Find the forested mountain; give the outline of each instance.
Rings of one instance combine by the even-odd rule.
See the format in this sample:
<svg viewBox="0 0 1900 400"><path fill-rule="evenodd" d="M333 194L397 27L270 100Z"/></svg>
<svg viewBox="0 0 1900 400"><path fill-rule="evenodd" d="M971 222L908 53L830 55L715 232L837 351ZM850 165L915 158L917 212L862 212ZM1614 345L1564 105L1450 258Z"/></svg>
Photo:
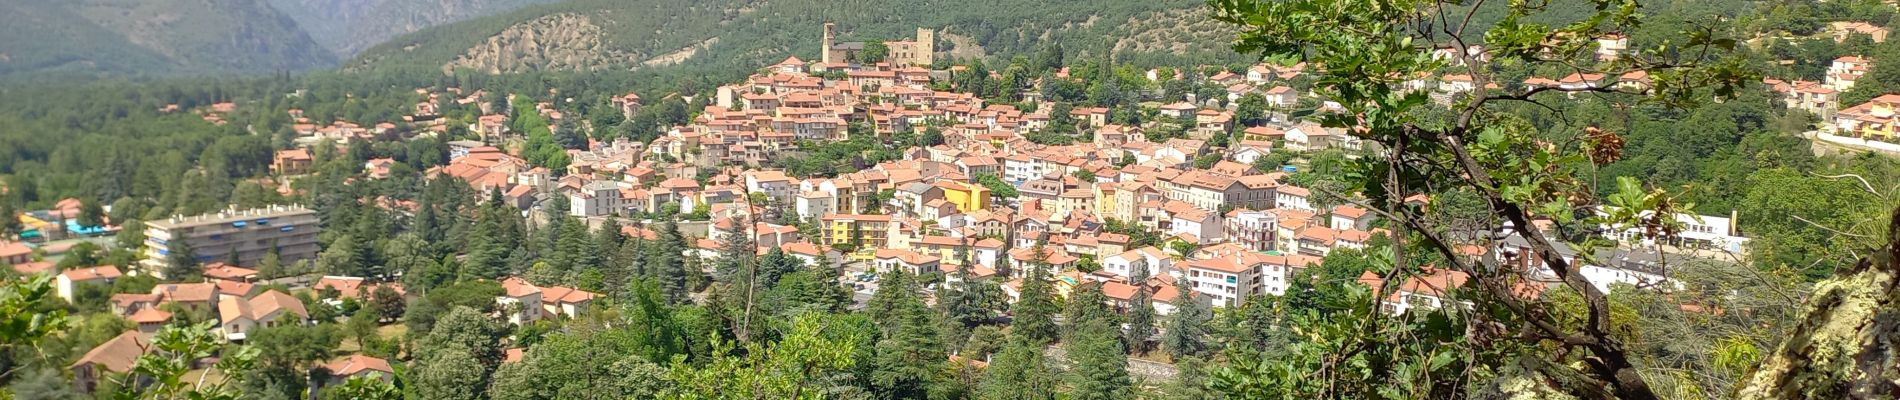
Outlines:
<svg viewBox="0 0 1900 400"><path fill-rule="evenodd" d="M207 74L306 69L333 64L334 57L297 26L295 22L263 0L11 0L0 3L0 76L31 75L140 75Z"/></svg>
<svg viewBox="0 0 1900 400"><path fill-rule="evenodd" d="M556 0L268 0L271 5L289 16L316 41L339 57L347 58L393 37L446 23L513 10L528 5L546 3Z"/></svg>
<svg viewBox="0 0 1900 400"><path fill-rule="evenodd" d="M1225 46L1232 30L1209 19L1200 0L1131 1L928 0L918 1L880 0L849 2L817 0L761 1L739 0L649 0L629 1L579 0L524 8L514 12L437 27L400 37L370 50L345 67L356 71L403 68L452 69L465 68L486 72L518 72L552 70L626 70L673 64L749 68L774 63L791 54L815 60L823 22L837 22L840 41L908 40L917 28L937 29L941 59L1023 54L1058 42L1069 54L1095 58L1112 52L1117 61L1157 65L1159 59L1178 64L1230 61L1240 57Z"/></svg>

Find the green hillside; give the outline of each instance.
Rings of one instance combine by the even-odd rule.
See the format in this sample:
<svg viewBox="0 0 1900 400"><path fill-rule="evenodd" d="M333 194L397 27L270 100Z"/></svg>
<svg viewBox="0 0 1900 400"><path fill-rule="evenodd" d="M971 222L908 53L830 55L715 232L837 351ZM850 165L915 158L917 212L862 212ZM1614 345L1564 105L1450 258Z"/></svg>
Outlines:
<svg viewBox="0 0 1900 400"><path fill-rule="evenodd" d="M676 63L691 66L747 69L776 62L789 55L815 60L823 21L837 22L841 40L906 39L919 27L938 29L940 58L1021 55L1050 43L1061 43L1070 57L1097 57L1112 52L1118 61L1141 63L1225 62L1240 58L1225 46L1231 31L1205 17L1204 3L1197 0L1036 1L1032 0L876 0L843 2L824 0L751 1L745 0L578 0L523 8L514 12L426 29L372 48L345 66L352 71L471 68L488 72L524 72L548 70L629 70Z"/></svg>
<svg viewBox="0 0 1900 400"><path fill-rule="evenodd" d="M0 3L0 69L0 76L95 75L148 75L203 74L307 69L333 64L334 58L285 16L261 0L11 0Z"/></svg>

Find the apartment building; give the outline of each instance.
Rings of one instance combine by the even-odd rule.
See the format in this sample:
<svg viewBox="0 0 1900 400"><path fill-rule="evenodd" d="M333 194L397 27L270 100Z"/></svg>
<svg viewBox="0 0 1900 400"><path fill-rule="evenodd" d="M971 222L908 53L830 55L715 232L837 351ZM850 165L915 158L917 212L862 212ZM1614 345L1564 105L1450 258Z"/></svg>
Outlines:
<svg viewBox="0 0 1900 400"><path fill-rule="evenodd" d="M217 213L194 216L179 216L146 222L145 266L156 272L160 271L173 251L187 244L191 253L200 262L222 259L235 253L238 265L255 265L274 249L282 263L315 258L319 250L318 237L321 231L318 215L312 210L301 206L272 206L267 208L221 211Z"/></svg>

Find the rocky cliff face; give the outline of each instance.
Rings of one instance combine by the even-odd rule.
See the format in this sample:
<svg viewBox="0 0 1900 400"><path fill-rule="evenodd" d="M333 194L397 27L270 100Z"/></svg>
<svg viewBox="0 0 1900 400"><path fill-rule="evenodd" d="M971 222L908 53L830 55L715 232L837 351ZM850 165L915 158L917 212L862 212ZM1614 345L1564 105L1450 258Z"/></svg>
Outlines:
<svg viewBox="0 0 1900 400"><path fill-rule="evenodd" d="M574 14L553 14L511 26L465 52L442 67L445 73L460 69L470 69L490 73L538 71L545 70L573 71L581 70L630 69L638 63L638 56L606 47L602 28L585 16Z"/></svg>
<svg viewBox="0 0 1900 400"><path fill-rule="evenodd" d="M1759 367L1755 375L1742 385L1735 397L1742 399L1900 399L1900 278L1900 210L1896 210L1887 234L1888 245L1861 260L1853 270L1818 284L1808 301L1809 308L1789 339Z"/></svg>

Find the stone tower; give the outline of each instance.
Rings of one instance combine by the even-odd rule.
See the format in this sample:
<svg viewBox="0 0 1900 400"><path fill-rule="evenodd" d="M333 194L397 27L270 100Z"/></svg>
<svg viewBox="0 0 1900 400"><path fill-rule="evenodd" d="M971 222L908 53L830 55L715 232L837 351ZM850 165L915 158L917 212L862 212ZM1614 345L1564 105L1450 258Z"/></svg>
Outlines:
<svg viewBox="0 0 1900 400"><path fill-rule="evenodd" d="M925 28L918 28L916 35L917 48L914 55L914 59L909 61L910 63L928 66L934 63L934 45L935 43L934 30Z"/></svg>
<svg viewBox="0 0 1900 400"><path fill-rule="evenodd" d="M830 64L836 61L833 57L834 37L835 24L831 22L827 22L823 24L823 32L820 62L824 64Z"/></svg>

